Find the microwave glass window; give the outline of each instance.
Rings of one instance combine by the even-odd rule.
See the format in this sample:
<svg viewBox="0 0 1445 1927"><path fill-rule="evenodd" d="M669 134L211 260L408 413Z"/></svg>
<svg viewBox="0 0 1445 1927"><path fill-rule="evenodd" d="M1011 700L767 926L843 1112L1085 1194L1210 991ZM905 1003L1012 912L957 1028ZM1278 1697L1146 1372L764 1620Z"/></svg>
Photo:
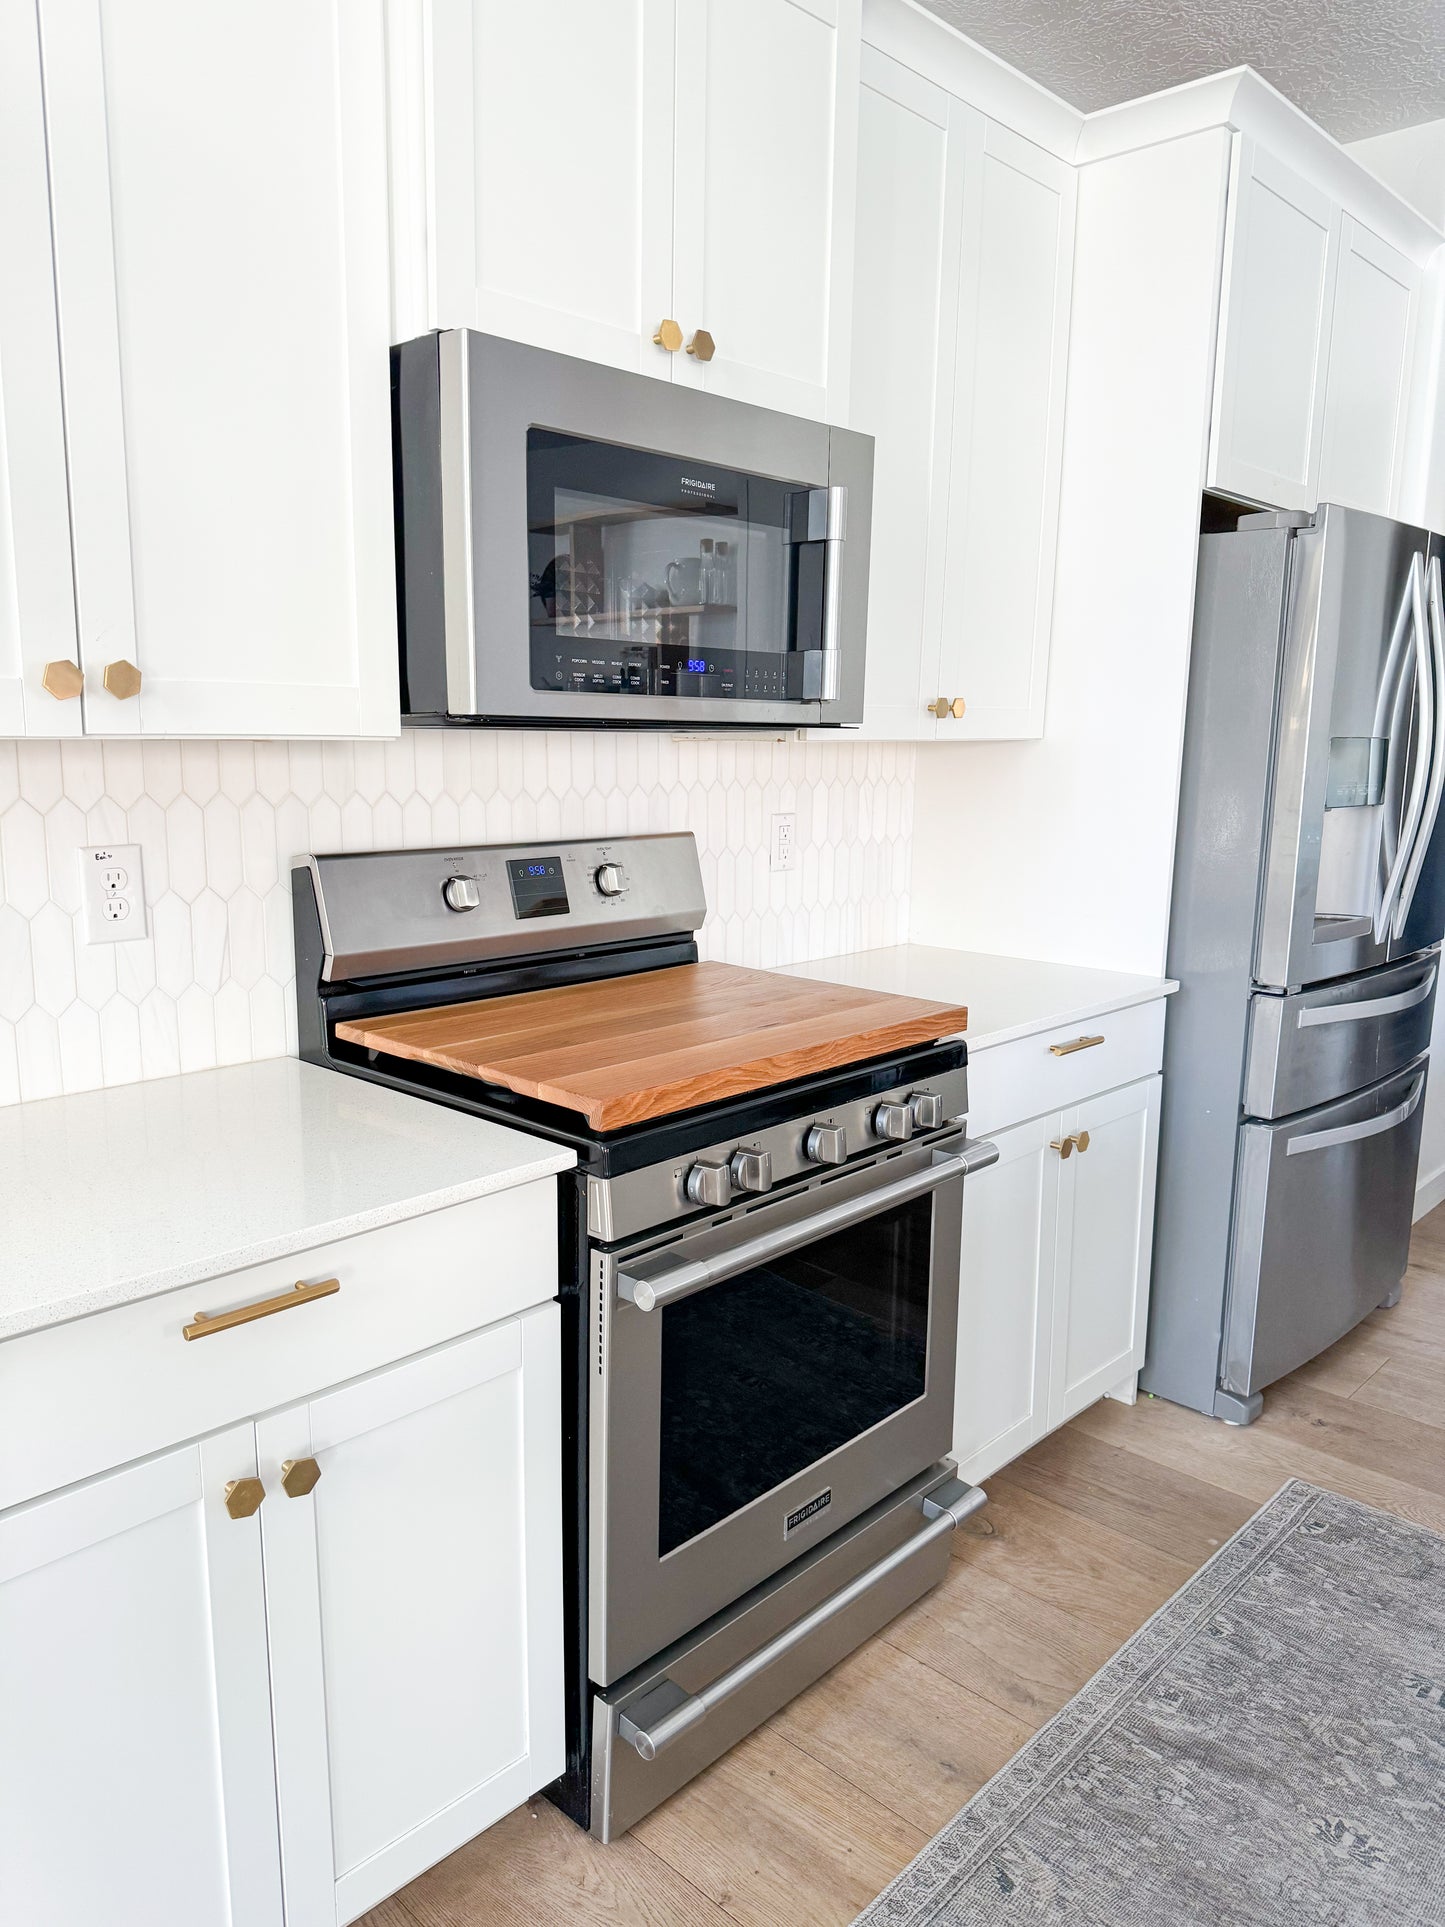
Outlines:
<svg viewBox="0 0 1445 1927"><path fill-rule="evenodd" d="M529 585L531 686L542 691L801 701L803 676L796 619L798 547L787 540L788 502L799 485L534 428L528 434Z"/></svg>
<svg viewBox="0 0 1445 1927"><path fill-rule="evenodd" d="M664 1556L917 1399L926 1389L933 1200L925 1196L664 1307L661 1313L661 1429L659 1457L659 1556Z"/></svg>

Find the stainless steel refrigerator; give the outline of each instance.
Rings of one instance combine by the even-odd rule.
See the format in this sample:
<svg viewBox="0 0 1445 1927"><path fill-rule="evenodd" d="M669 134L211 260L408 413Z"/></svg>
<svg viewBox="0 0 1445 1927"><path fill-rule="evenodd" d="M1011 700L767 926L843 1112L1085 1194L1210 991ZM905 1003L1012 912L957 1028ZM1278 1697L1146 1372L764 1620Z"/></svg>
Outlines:
<svg viewBox="0 0 1445 1927"><path fill-rule="evenodd" d="M1238 1424L1258 1416L1264 1388L1327 1348L1374 1308L1397 1301L1408 1252L1440 940L1445 932L1445 627L1439 535L1331 504L1313 514L1247 514L1235 530L1201 537L1169 944L1169 973L1181 982L1167 1018L1159 1184L1145 1390Z"/></svg>

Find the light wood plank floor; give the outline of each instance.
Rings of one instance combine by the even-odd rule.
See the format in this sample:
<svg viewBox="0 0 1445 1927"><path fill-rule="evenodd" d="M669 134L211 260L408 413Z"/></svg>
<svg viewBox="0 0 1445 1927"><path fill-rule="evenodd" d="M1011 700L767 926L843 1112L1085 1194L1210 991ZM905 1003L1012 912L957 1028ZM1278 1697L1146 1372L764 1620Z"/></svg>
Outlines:
<svg viewBox="0 0 1445 1927"><path fill-rule="evenodd" d="M1445 1531L1445 1205L1417 1226L1402 1306L1376 1314L1323 1357L1268 1393L1260 1422L1238 1431L1157 1400L1095 1406L988 1482L991 1506L958 1536L949 1575L939 1587L614 1846L599 1848L544 1801L530 1803L365 1917L362 1927L589 1927L844 1927L950 1816L1285 1479L1297 1475Z"/></svg>

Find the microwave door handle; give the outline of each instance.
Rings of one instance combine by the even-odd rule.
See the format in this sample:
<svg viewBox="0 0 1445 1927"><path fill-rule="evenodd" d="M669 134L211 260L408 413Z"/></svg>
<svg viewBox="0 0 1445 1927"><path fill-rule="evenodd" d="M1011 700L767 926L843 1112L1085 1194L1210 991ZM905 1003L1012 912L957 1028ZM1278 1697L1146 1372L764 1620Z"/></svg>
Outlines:
<svg viewBox="0 0 1445 1927"><path fill-rule="evenodd" d="M1441 563L1438 555L1431 558L1422 617L1429 637L1432 666L1432 696L1429 739L1429 775L1423 814L1413 844L1400 891L1393 931L1396 940L1402 935L1436 827L1445 786L1445 676L1445 608L1442 604ZM1422 700L1422 720L1425 706Z"/></svg>
<svg viewBox="0 0 1445 1927"><path fill-rule="evenodd" d="M939 1156L931 1166L800 1218L707 1259L646 1257L634 1271L618 1270L617 1296L648 1312L694 1293L759 1264L771 1262L818 1239L847 1229L880 1212L904 1204L998 1160L998 1146L987 1140L966 1141L957 1152Z"/></svg>
<svg viewBox="0 0 1445 1927"><path fill-rule="evenodd" d="M1402 768L1411 670L1429 675L1427 645L1416 620L1417 608L1423 616L1423 592L1417 600L1417 588L1423 591L1423 569L1418 552L1413 557L1377 701L1376 730L1388 738L1386 777L1388 787L1393 770ZM1416 802L1423 808L1421 780L1427 773L1425 758L1417 758L1415 779L1397 837L1391 822L1388 797L1384 825L1385 850L1389 869L1375 912L1374 942L1383 943L1390 931L1392 913L1409 857L1418 812ZM1413 639L1413 651L1397 646L1407 634ZM1391 688L1391 666L1398 668Z"/></svg>
<svg viewBox="0 0 1445 1927"><path fill-rule="evenodd" d="M823 567L819 621L819 649L803 651L803 695L805 699L831 703L841 696L841 642L843 545L846 532L847 488L838 484L796 491L789 500L788 540L794 544L821 544Z"/></svg>

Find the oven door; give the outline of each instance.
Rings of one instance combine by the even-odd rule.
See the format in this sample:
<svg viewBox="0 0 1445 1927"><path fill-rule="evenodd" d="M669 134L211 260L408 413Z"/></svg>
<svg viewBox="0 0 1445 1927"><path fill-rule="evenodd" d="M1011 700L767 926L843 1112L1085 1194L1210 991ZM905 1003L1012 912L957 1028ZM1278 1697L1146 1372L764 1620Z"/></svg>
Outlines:
<svg viewBox="0 0 1445 1927"><path fill-rule="evenodd" d="M785 1197L717 1215L676 1235L594 1254L589 1527L589 1655L592 1680L605 1687L802 1554L946 1454L951 1444L963 1185L970 1158L960 1131L810 1183Z"/></svg>

